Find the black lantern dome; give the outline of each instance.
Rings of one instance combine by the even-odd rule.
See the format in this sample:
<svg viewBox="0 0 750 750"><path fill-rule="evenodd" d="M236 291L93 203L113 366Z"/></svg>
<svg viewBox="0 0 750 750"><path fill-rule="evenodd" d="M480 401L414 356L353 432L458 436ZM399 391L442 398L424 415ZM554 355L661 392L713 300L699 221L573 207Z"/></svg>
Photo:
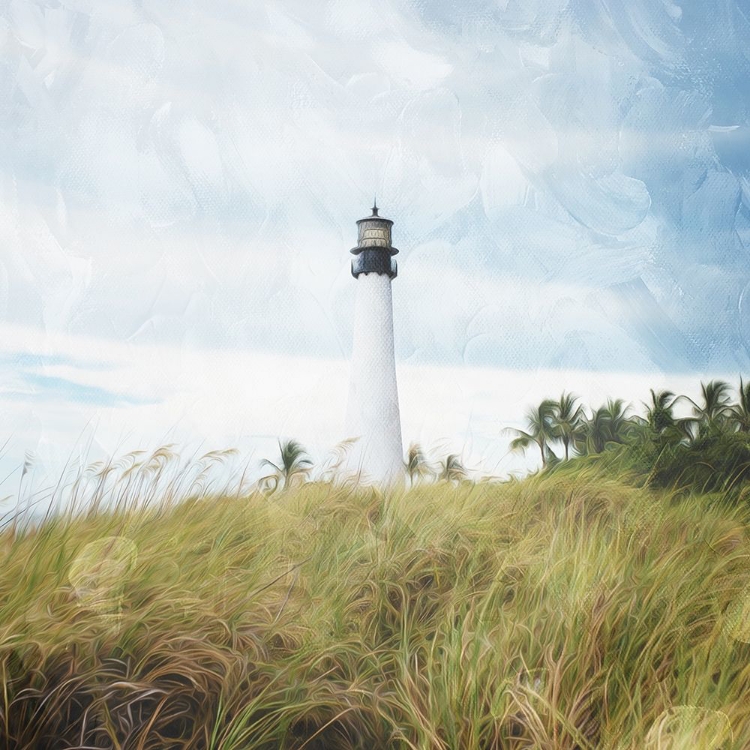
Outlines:
<svg viewBox="0 0 750 750"><path fill-rule="evenodd" d="M356 257L352 260L352 275L356 278L362 273L373 273L384 274L393 280L397 275L397 262L391 258L400 251L392 245L392 220L379 216L379 210L375 201L371 216L358 220L358 245L349 251Z"/></svg>

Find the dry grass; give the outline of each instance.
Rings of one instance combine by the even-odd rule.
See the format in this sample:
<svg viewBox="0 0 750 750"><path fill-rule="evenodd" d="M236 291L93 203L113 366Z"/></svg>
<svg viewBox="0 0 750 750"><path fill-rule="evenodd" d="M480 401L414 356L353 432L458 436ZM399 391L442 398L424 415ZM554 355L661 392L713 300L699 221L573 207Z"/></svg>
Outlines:
<svg viewBox="0 0 750 750"><path fill-rule="evenodd" d="M178 503L176 491L158 505L131 502L130 496L156 496L152 485L140 483L94 513L50 518L36 530L6 529L0 537L0 748L408 748L740 748L750 746L750 546L747 511L707 507L701 499L680 500L581 472L506 484L431 485L392 495L315 483L267 497L259 492L214 496L186 482L183 494L204 494Z"/></svg>

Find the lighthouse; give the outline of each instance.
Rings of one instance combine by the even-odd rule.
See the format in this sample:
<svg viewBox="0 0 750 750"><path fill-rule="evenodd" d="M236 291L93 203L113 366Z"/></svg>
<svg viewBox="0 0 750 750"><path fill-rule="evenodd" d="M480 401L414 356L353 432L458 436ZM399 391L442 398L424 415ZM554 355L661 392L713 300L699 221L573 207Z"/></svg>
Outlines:
<svg viewBox="0 0 750 750"><path fill-rule="evenodd" d="M347 411L347 435L358 438L350 457L352 468L358 471L363 482L390 484L403 480L404 473L400 416L395 365L392 297L391 282L397 275L397 264L393 256L399 252L392 244L392 221L380 216L376 201L371 215L358 221L358 245L352 249L351 273L357 282L349 397Z"/></svg>

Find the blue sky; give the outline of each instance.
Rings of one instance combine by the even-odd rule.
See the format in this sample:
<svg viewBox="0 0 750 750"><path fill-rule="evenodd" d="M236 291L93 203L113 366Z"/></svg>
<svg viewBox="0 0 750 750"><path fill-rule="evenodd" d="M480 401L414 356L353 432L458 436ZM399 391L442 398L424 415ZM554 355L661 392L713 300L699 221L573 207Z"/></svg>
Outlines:
<svg viewBox="0 0 750 750"><path fill-rule="evenodd" d="M207 363L219 352L266 363L300 355L334 367L349 358L354 287L346 254L375 191L384 214L393 219L401 271L393 289L399 367L538 372L624 373L646 382L748 371L750 329L750 2L642 0L466 0L462 3L371 0L240 2L236 0L9 0L0 5L0 317L7 330L0 359L1 390L16 424L41 423L33 435L18 428L19 443L70 438L100 409L166 403L181 387L141 389L97 365L98 351L111 345L119 358L181 352ZM73 349L86 355L87 367L17 357L68 356ZM480 406L468 398L467 425ZM52 400L68 418L49 411Z"/></svg>

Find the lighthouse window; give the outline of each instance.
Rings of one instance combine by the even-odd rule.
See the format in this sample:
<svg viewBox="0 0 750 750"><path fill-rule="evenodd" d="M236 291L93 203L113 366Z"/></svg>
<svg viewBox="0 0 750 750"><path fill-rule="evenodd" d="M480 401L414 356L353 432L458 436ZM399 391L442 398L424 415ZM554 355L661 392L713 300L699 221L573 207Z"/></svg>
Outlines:
<svg viewBox="0 0 750 750"><path fill-rule="evenodd" d="M380 227L366 227L362 235L362 239L367 241L372 244L384 245L388 245L388 233L386 228Z"/></svg>

